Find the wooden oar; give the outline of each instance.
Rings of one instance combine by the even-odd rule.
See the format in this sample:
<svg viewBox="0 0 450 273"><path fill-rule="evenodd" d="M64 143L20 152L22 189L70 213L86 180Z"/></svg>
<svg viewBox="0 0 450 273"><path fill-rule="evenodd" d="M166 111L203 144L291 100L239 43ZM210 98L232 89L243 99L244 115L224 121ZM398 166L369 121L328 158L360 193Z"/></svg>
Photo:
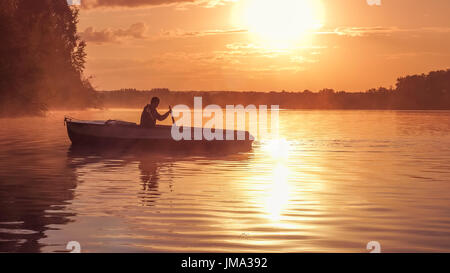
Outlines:
<svg viewBox="0 0 450 273"><path fill-rule="evenodd" d="M175 120L172 113L172 109L170 105L169 104L169 108L172 120L172 124L175 124Z"/></svg>

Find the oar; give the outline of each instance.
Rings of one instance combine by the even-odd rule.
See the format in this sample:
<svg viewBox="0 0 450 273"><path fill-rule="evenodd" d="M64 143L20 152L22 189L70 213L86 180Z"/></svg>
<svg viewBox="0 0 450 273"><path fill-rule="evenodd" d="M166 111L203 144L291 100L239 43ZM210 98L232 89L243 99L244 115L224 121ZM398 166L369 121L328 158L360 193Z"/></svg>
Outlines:
<svg viewBox="0 0 450 273"><path fill-rule="evenodd" d="M174 123L175 125L175 120L172 113L172 109L170 105L169 104L169 108L171 115L173 125Z"/></svg>

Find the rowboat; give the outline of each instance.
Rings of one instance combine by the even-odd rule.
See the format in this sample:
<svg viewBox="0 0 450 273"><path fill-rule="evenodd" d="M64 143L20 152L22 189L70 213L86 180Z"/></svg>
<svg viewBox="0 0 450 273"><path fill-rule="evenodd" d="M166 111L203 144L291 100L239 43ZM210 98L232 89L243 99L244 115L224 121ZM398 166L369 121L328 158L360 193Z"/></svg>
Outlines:
<svg viewBox="0 0 450 273"><path fill-rule="evenodd" d="M186 127L182 130L191 130L191 138L178 140L173 137L172 132L173 126L159 125L153 128L143 128L135 123L115 120L99 121L93 121L79 120L65 116L64 122L67 128L68 136L74 146L97 147L127 147L146 148L162 150L211 150L246 151L251 150L253 141L253 137L248 131L230 130L222 130L223 137L209 140L203 135L198 139L194 139L195 131L201 130L203 133L203 128ZM229 140L231 135L233 140Z"/></svg>

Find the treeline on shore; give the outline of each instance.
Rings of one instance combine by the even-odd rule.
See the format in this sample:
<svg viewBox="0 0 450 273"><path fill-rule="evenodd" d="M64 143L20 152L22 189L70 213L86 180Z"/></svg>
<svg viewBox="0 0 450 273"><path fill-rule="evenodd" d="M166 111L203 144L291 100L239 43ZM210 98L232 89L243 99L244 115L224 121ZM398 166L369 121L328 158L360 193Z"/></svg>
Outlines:
<svg viewBox="0 0 450 273"><path fill-rule="evenodd" d="M0 0L0 36L2 40L0 44L0 116L40 115L50 108L75 108L94 107L98 105L97 94L83 74L86 57L85 49L86 43L77 35L78 9L69 7L66 0Z"/></svg>
<svg viewBox="0 0 450 273"><path fill-rule="evenodd" d="M197 96L203 98L203 105L216 104L223 107L227 105L277 105L285 109L366 109L420 110L450 110L450 69L434 71L427 74L415 75L398 78L395 88L383 88L371 89L364 92L354 92L336 91L332 89L324 89L318 92L312 92L308 90L300 92L253 92L247 91L243 92L231 91L172 91L164 88L148 90L125 89L99 92L99 98L105 107L130 108L142 108L154 96L161 98L161 106L184 104L193 107L193 98Z"/></svg>

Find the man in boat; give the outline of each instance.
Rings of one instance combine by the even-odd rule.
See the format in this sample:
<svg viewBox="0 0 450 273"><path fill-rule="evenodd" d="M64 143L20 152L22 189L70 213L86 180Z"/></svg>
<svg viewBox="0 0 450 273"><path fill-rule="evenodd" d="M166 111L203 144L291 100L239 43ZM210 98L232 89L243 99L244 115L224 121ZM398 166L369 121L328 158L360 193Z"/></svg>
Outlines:
<svg viewBox="0 0 450 273"><path fill-rule="evenodd" d="M153 97L150 104L146 105L141 115L140 126L144 128L152 128L156 126L156 122L157 120L162 121L166 119L171 113L171 109L163 115L159 114L156 108L158 107L160 100L158 97Z"/></svg>

